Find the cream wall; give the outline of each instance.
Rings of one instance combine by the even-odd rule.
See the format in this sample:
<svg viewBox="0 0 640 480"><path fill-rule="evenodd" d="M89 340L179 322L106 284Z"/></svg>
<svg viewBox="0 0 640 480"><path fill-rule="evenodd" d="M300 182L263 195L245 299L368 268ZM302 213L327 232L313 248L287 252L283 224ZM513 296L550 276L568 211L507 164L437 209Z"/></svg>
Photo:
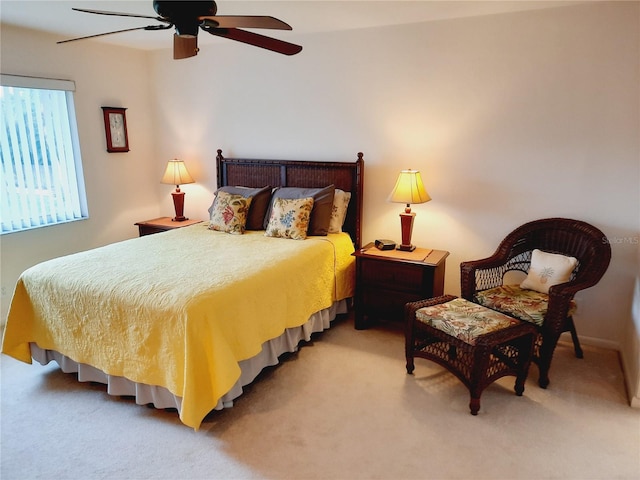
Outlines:
<svg viewBox="0 0 640 480"><path fill-rule="evenodd" d="M33 31L14 28L4 25L0 31L0 68L2 73L74 80L76 84L75 103L90 219L65 224L0 236L1 257L2 323L6 318L9 301L19 274L27 268L44 260L137 236L136 221L157 217L160 213L158 183L163 172L154 155L153 105L150 93L149 59L146 53L131 49L110 47L92 42L80 42L62 46L55 43L59 38ZM129 153L106 153L102 106L126 107L130 149Z"/></svg>
<svg viewBox="0 0 640 480"><path fill-rule="evenodd" d="M215 182L215 149L222 148L227 156L355 160L358 150L366 153L364 239L399 238L399 205L385 202L400 168L420 169L433 201L412 207L417 214L413 242L421 246L449 250L445 290L459 294L459 262L490 255L507 232L525 221L548 216L565 216L583 219L602 229L612 242L613 256L609 270L599 285L579 294L578 330L584 341L621 349L632 393L638 391L637 329L631 315L634 282L639 270L640 213L639 2L602 3L391 27L285 37L305 45L302 54L287 58L227 41L205 47L196 58L174 62L166 49L148 54L86 42L65 51L43 37L10 31L10 49L2 32L2 69L5 73L5 51L13 55L10 66L28 69L6 73L35 73L87 81L89 92L77 97L92 220L75 224L2 237L2 286L12 286L21 268L33 261L133 236L132 222L173 211L167 188L156 183L165 160L175 156L184 159L198 183L186 186L186 216L205 219ZM99 107L106 102L126 105L133 152L125 160L105 152ZM134 169L131 177L121 181L107 166L126 164ZM107 73L120 72L120 86L106 82ZM31 42L30 56L39 61L21 63ZM111 197L123 193L132 207Z"/></svg>

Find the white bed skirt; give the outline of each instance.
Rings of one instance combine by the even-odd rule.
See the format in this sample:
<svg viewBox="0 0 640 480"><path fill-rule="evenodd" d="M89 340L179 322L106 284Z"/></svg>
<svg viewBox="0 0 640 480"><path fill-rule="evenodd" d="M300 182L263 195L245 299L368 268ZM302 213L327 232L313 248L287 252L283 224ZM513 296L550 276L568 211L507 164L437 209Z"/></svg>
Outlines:
<svg viewBox="0 0 640 480"><path fill-rule="evenodd" d="M347 299L335 303L329 308L313 314L307 322L299 327L289 328L280 336L264 343L260 353L249 359L240 361L241 375L239 379L229 392L222 397L214 409L219 410L233 406L233 401L243 393L243 386L250 384L264 368L278 364L278 357L284 353L297 351L301 340L309 341L312 334L329 328L331 323L338 314L347 313ZM109 375L89 365L80 364L65 356L55 351L42 349L35 344L31 342L31 354L34 360L45 366L53 360L57 362L64 373L77 373L79 382L95 382L107 385L107 393L116 396L134 396L137 404L144 405L152 404L157 408L175 408L180 412L182 398L174 395L163 387L136 383L123 377Z"/></svg>

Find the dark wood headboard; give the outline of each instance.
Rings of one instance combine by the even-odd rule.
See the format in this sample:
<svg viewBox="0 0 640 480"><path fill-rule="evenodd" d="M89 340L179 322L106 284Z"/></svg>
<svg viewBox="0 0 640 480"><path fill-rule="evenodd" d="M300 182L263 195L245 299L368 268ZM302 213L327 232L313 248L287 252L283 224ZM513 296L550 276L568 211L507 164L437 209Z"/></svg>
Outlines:
<svg viewBox="0 0 640 480"><path fill-rule="evenodd" d="M219 148L216 159L217 173L217 187L228 186L244 186L256 188L265 186L280 187L289 186L311 188L320 188L332 184L337 188L352 193L343 229L350 234L356 249L361 248L361 228L363 197L363 174L364 166L363 153L358 153L356 162L332 162L301 160L280 160L256 159L224 158Z"/></svg>

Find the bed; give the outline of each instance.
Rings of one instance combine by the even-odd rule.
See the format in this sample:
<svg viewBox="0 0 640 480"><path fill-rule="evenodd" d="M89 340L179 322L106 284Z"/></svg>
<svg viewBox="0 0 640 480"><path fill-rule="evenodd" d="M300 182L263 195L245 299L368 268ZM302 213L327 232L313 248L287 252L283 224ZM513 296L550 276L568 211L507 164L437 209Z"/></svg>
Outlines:
<svg viewBox="0 0 640 480"><path fill-rule="evenodd" d="M355 287L353 250L360 248L364 160L361 152L355 161L338 162L225 158L219 149L216 156L217 188L209 213L209 221L157 234L132 239L44 262L25 271L17 282L4 333L2 352L19 360L44 364L55 360L64 372L77 372L78 380L105 383L109 395L134 396L137 404L176 409L183 424L196 429L210 412L228 407L266 366L276 365L281 354L294 351L314 333L329 328L334 317L347 311ZM328 207L330 220L324 221Z"/></svg>

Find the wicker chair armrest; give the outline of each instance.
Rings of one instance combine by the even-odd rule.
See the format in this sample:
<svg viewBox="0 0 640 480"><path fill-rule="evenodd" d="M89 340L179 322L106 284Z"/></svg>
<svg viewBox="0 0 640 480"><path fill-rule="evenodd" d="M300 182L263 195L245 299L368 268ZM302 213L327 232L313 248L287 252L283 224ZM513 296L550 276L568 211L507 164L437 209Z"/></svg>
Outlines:
<svg viewBox="0 0 640 480"><path fill-rule="evenodd" d="M509 259L508 256L495 254L491 256L483 259L481 259L470 261L463 261L460 266L465 265L465 268L476 270L479 269L488 269L501 267L507 263Z"/></svg>
<svg viewBox="0 0 640 480"><path fill-rule="evenodd" d="M574 295L574 294L567 284L555 285L558 286L564 285L566 288L554 289L555 286L550 288L549 293L549 298L547 312L545 316L544 324L542 326L543 330L553 332L558 335L562 333L565 322L569 312L570 302Z"/></svg>
<svg viewBox="0 0 640 480"><path fill-rule="evenodd" d="M545 327L550 329L558 333L562 333L562 327L569 312L570 308L570 302L578 291L588 288L594 285L594 281L588 280L578 281L574 281L562 283L550 287L549 292L549 302L547 314L545 318Z"/></svg>
<svg viewBox="0 0 640 480"><path fill-rule="evenodd" d="M562 333L564 325L570 309L570 303L577 292L593 285L588 281L573 281L555 285L550 287L549 292L549 300L547 313L545 317L545 321L544 328L558 334Z"/></svg>
<svg viewBox="0 0 640 480"><path fill-rule="evenodd" d="M561 296L571 300L577 292L591 287L597 284L602 276L602 272L592 271L588 271L585 273L579 274L578 277L568 282L563 283L551 286L549 290L550 297L552 295Z"/></svg>
<svg viewBox="0 0 640 480"><path fill-rule="evenodd" d="M473 302L474 293L478 290L478 286L476 272L487 272L487 275L483 275L484 279L482 288L493 288L502 285L502 280L506 267L507 259L495 255L484 259L469 261L465 261L460 264L461 284L461 297Z"/></svg>
<svg viewBox="0 0 640 480"><path fill-rule="evenodd" d="M590 282L583 282L572 281L554 285L549 288L549 294L550 298L553 297L563 298L568 301L572 299L575 294L579 291L591 286Z"/></svg>

